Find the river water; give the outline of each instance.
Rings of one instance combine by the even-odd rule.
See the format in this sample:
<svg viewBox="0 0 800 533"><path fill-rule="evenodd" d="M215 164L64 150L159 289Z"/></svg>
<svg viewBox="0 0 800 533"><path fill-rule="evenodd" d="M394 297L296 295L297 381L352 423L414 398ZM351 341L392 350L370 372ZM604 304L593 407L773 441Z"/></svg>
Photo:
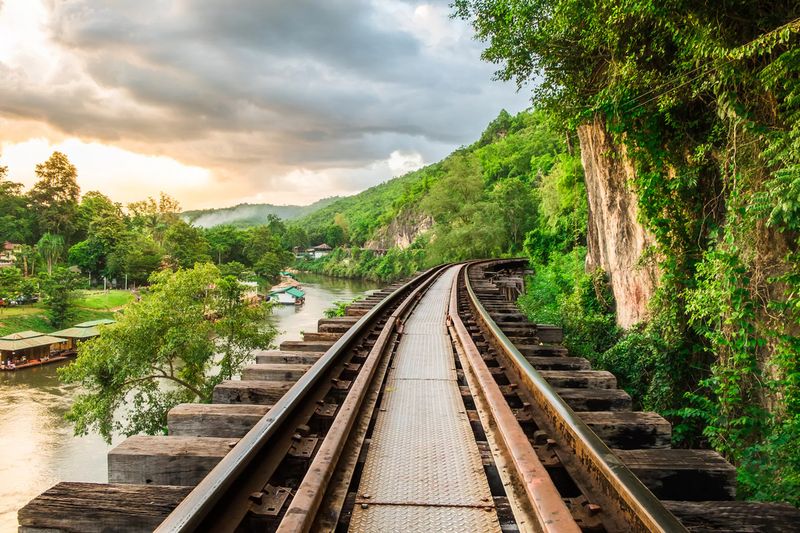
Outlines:
<svg viewBox="0 0 800 533"><path fill-rule="evenodd" d="M77 388L59 383L56 370L61 363L11 372L0 372L0 532L14 532L17 528L16 511L34 497L60 481L107 482L106 454L111 447L119 443L124 437L116 437L110 447L97 435L74 437L70 424L63 419ZM306 293L306 302L302 307L280 306L275 308L271 319L280 332L275 341L276 345L286 339L300 339L301 331L316 331L317 321L334 302L350 300L378 286L369 282L336 279L312 274L302 274L300 280Z"/></svg>

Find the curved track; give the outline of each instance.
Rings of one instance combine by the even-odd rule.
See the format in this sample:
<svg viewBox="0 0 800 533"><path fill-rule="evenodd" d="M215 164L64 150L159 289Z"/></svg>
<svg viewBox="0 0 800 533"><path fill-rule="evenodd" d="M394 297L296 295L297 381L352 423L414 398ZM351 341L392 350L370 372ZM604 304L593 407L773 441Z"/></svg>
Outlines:
<svg viewBox="0 0 800 533"><path fill-rule="evenodd" d="M588 361L570 356L562 346L559 328L528 323L513 303L523 284L525 264L519 260L495 260L437 267L349 307L346 318L321 320L319 331L257 356L257 363L245 369L241 381L224 382L215 391L213 405L182 405L170 412L170 437L133 437L108 454L111 485L59 484L20 510L21 531L101 531L110 524L118 531L470 531L781 531L796 528L800 513L788 505L735 502L735 470L714 452L670 449L670 424L654 413L633 412L630 399L608 372L592 370ZM61 501L58 513L51 510L57 497ZM99 506L95 515L78 511Z"/></svg>

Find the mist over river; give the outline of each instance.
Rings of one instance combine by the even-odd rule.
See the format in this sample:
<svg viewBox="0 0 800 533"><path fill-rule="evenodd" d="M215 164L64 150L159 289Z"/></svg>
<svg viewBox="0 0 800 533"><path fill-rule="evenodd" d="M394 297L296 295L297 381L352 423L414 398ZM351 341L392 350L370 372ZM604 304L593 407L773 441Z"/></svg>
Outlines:
<svg viewBox="0 0 800 533"><path fill-rule="evenodd" d="M77 387L61 384L55 370L65 362L12 372L0 372L0 532L13 532L17 530L17 510L38 494L60 481L107 482L106 454L111 447L121 441L124 437L116 437L110 447L95 433L81 438L73 436L72 426L63 418ZM300 339L300 331L316 331L316 322L335 301L349 300L370 290L378 288L377 283L337 279L311 274L302 274L300 280L306 293L306 302L302 307L279 306L274 309L271 319L280 332L275 341L276 345L287 339Z"/></svg>

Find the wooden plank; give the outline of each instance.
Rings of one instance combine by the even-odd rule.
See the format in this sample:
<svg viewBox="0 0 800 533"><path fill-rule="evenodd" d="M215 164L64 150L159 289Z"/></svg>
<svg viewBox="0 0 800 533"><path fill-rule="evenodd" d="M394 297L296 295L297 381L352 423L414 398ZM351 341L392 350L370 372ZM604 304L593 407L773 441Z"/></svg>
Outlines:
<svg viewBox="0 0 800 533"><path fill-rule="evenodd" d="M232 404L238 403L251 404L271 405L278 401L293 385L294 382L250 380L227 380L217 385L214 389L212 397L213 403Z"/></svg>
<svg viewBox="0 0 800 533"><path fill-rule="evenodd" d="M312 352L316 352L323 353L329 349L334 343L334 341L299 341L289 340L281 343L280 350L285 351Z"/></svg>
<svg viewBox="0 0 800 533"><path fill-rule="evenodd" d="M334 332L303 332L303 341L335 341L339 339L342 335L342 333Z"/></svg>
<svg viewBox="0 0 800 533"><path fill-rule="evenodd" d="M352 327L352 323L341 323L339 324L324 324L318 325L318 330L321 332L344 333L348 331Z"/></svg>
<svg viewBox="0 0 800 533"><path fill-rule="evenodd" d="M545 324L536 324L537 335L541 342L548 343L563 343L563 331L561 327Z"/></svg>
<svg viewBox="0 0 800 533"><path fill-rule="evenodd" d="M278 364L282 363L295 364L305 364L310 365L315 363L321 356L321 354L312 352L289 352L277 350L261 351L256 356L256 364Z"/></svg>
<svg viewBox="0 0 800 533"><path fill-rule="evenodd" d="M594 412L580 412L579 416L609 447L621 449L656 448L670 448L672 425L658 413L650 412L611 411L598 411Z"/></svg>
<svg viewBox="0 0 800 533"><path fill-rule="evenodd" d="M18 513L19 533L63 532L68 533L99 533L104 532L137 533L154 530L190 492L191 487L153 485L108 484L63 482L52 487L29 502Z"/></svg>
<svg viewBox="0 0 800 533"><path fill-rule="evenodd" d="M336 324L334 325L346 324L351 325L355 324L359 319L356 317L341 316L341 317L322 318L318 320L318 326L329 325Z"/></svg>
<svg viewBox="0 0 800 533"><path fill-rule="evenodd" d="M191 486L197 484L234 446L239 440L234 438L137 435L130 437L107 453L109 483L124 483Z"/></svg>
<svg viewBox="0 0 800 533"><path fill-rule="evenodd" d="M659 499L693 501L722 500L734 500L736 493L736 469L719 454L711 450L675 449L661 450L616 450L617 455L626 465Z"/></svg>
<svg viewBox="0 0 800 533"><path fill-rule="evenodd" d="M591 364L586 358L554 356L556 357L530 356L525 358L532 366L538 370L586 370L591 369Z"/></svg>
<svg viewBox="0 0 800 533"><path fill-rule="evenodd" d="M632 405L631 398L625 391L617 389L591 389L569 388L556 388L555 390L568 405L575 411L611 411L630 410Z"/></svg>
<svg viewBox="0 0 800 533"><path fill-rule="evenodd" d="M284 381L296 381L312 366L307 364L280 364L255 364L246 366L242 371L242 380L261 380Z"/></svg>
<svg viewBox="0 0 800 533"><path fill-rule="evenodd" d="M798 531L800 527L800 510L788 504L735 501L725 502L701 502L671 501L663 501L666 508L676 516L690 532L749 533L783 532Z"/></svg>
<svg viewBox="0 0 800 533"><path fill-rule="evenodd" d="M181 404L168 411L168 430L170 435L181 436L189 436L238 438L246 434L268 411L272 407L268 405L233 404Z"/></svg>
<svg viewBox="0 0 800 533"><path fill-rule="evenodd" d="M544 371L539 371L551 386L561 388L599 388L612 389L616 388L617 382L615 376L611 373L607 371L590 370L570 371L550 370Z"/></svg>
<svg viewBox="0 0 800 533"><path fill-rule="evenodd" d="M520 353L527 357L541 357L564 356L568 356L568 350L560 345L544 344L514 344Z"/></svg>

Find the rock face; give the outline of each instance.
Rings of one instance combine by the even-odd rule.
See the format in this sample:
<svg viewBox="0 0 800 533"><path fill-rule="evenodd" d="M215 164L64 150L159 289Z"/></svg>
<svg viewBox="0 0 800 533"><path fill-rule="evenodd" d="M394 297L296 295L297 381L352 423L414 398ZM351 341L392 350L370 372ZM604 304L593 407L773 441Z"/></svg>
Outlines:
<svg viewBox="0 0 800 533"><path fill-rule="evenodd" d="M594 122L580 126L578 132L588 197L589 217L586 269L590 271L601 268L608 274L616 304L617 323L626 328L647 318L647 305L656 287L658 280L658 270L650 264L640 265L640 256L655 240L638 221L637 197L628 184L634 170L623 148L614 144L601 119L595 119Z"/></svg>
<svg viewBox="0 0 800 533"><path fill-rule="evenodd" d="M373 239L365 243L365 248L376 249L387 249L395 247L402 249L409 247L420 234L429 230L433 225L433 220L430 216L421 214L407 210L403 210L386 226L379 229L376 233Z"/></svg>

